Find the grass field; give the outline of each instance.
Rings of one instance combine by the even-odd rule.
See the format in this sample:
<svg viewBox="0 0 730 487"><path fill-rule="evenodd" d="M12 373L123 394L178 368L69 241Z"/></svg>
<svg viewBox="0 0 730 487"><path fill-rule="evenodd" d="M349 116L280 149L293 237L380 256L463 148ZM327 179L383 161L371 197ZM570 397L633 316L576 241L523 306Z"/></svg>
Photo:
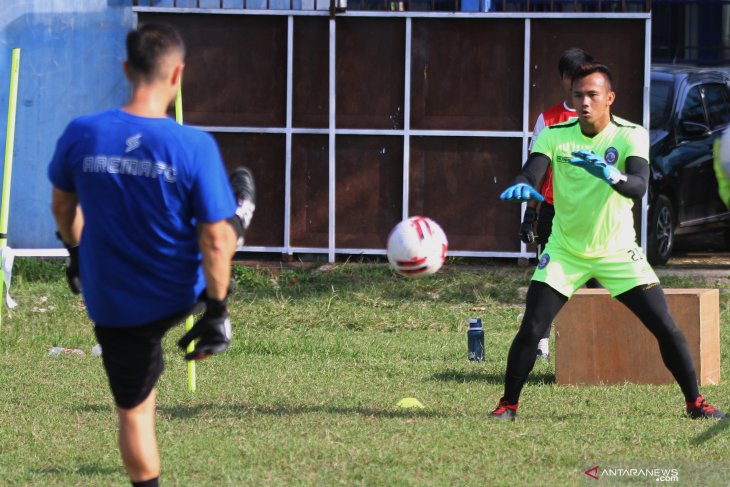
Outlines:
<svg viewBox="0 0 730 487"><path fill-rule="evenodd" d="M677 469L678 485L730 485L730 422L691 421L683 416L684 404L678 386L559 387L554 384L554 364L538 363L523 394L517 423L494 423L486 419L501 394L507 350L516 331L530 269L489 266L475 268L456 262L432 278L412 281L396 277L384 264L340 264L307 270L254 269L235 266L237 287L230 301L235 340L229 352L198 365L198 392L191 394L186 391L186 367L175 345L183 327L173 330L165 340L166 370L159 385L158 439L161 447L163 485L510 485L581 485L594 481L582 473L591 467L622 469ZM67 292L60 260L17 259L12 290L19 308L4 312L0 337L0 485L127 485L116 445L116 418L100 359L88 353L96 341L80 300ZM702 388L709 401L727 411L730 407L730 289L728 280L670 277L662 279L665 287L721 287L722 385ZM486 360L481 364L466 361L466 325L472 305L485 305ZM602 477L600 481L657 484L656 476L639 473L630 477ZM55 345L83 349L87 356L47 356L48 349ZM426 408L412 412L394 407L404 397L417 397Z"/></svg>

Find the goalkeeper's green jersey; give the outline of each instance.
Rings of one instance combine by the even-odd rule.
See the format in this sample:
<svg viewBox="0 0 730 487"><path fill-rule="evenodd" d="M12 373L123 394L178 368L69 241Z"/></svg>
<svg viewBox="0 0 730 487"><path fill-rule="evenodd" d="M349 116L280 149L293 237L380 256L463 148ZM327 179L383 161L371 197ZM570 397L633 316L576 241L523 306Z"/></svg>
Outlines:
<svg viewBox="0 0 730 487"><path fill-rule="evenodd" d="M573 151L584 149L592 151L625 173L625 159L631 156L640 157L648 161L649 139L647 131L639 125L612 116L611 121L602 131L593 137L588 137L581 132L578 119L551 126L540 132L531 153L542 153L550 159L553 172L553 184L555 213L550 240L576 255L589 258L601 257L617 250L635 246L636 240L632 214L633 200L619 194L606 182L588 173L585 169L571 165L568 161Z"/></svg>

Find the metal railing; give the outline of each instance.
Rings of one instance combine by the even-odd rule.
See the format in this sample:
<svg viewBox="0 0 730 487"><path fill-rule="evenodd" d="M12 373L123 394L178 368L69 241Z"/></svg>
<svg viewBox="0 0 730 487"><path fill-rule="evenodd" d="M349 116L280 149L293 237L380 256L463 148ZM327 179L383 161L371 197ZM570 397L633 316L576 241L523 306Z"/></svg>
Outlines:
<svg viewBox="0 0 730 487"><path fill-rule="evenodd" d="M626 12L651 12L652 0L396 0L337 0L338 5L345 6L346 10L403 11L504 12L572 12L576 13L605 12L617 13ZM336 0L133 0L133 6L150 7L183 8L289 10L329 10L330 2ZM691 0L683 3L693 3Z"/></svg>

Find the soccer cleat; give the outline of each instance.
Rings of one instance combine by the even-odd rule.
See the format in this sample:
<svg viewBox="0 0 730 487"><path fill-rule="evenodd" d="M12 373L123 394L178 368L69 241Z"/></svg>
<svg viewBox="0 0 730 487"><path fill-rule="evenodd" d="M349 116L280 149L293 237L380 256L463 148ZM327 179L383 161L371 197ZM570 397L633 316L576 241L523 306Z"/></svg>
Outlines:
<svg viewBox="0 0 730 487"><path fill-rule="evenodd" d="M236 224L238 236L238 246L243 245L243 240L244 234L251 222L255 209L256 192L254 179L252 173L248 168L242 166L235 169L232 173L229 179L230 185L237 203L236 215L240 223L240 229Z"/></svg>
<svg viewBox="0 0 730 487"><path fill-rule="evenodd" d="M516 416L516 412L518 408L518 404L514 404L510 403L503 398L501 398L497 407L490 415L490 418L497 420L508 420L515 421Z"/></svg>
<svg viewBox="0 0 730 487"><path fill-rule="evenodd" d="M687 406L687 415L693 419L716 419L721 420L725 419L725 414L720 410L715 408L708 403L706 401L702 395L699 395L694 402L686 402Z"/></svg>

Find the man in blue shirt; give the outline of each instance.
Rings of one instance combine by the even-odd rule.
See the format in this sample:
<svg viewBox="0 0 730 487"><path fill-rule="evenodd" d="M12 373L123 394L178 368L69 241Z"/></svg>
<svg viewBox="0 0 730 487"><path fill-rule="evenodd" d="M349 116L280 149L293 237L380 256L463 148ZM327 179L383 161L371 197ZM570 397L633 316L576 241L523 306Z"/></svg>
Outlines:
<svg viewBox="0 0 730 487"><path fill-rule="evenodd" d="M247 168L236 169L229 183L216 142L208 133L180 125L166 115L178 91L184 67L185 45L177 32L169 26L149 24L129 33L124 71L133 88L129 103L120 108L72 120L59 140L48 173L53 186L52 209L60 237L71 254L66 274L73 291L82 293L103 353L103 360L119 415L119 445L124 463L133 485L157 486L160 468L154 425L155 387L163 368L161 340L166 331L194 313L206 309L191 331L180 340L181 348L197 337L196 349L185 358L198 360L227 349L232 334L226 304L230 275L230 265L238 242L249 223L254 209L253 178Z"/></svg>

